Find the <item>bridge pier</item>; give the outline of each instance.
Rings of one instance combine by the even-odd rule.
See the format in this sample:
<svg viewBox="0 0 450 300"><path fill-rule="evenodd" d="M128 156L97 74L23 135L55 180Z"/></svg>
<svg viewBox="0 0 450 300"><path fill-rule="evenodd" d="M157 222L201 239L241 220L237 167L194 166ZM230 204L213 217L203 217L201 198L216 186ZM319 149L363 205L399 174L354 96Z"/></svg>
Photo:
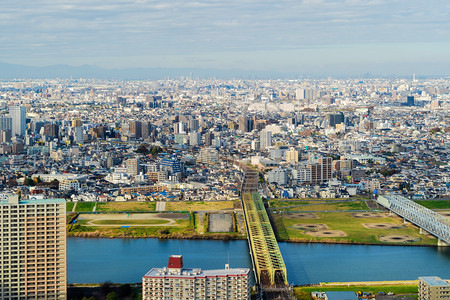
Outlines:
<svg viewBox="0 0 450 300"><path fill-rule="evenodd" d="M450 244L445 242L438 238L438 247L450 247Z"/></svg>

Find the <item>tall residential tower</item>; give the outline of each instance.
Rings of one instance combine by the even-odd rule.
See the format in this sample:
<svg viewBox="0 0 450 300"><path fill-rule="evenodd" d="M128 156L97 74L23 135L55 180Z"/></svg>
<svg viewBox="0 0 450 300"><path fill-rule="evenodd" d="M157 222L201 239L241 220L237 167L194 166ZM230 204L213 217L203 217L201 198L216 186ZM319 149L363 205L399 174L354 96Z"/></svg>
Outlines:
<svg viewBox="0 0 450 300"><path fill-rule="evenodd" d="M0 247L1 251L0 272L0 299L66 299L66 238L65 199L19 200L18 195L12 194L0 194Z"/></svg>

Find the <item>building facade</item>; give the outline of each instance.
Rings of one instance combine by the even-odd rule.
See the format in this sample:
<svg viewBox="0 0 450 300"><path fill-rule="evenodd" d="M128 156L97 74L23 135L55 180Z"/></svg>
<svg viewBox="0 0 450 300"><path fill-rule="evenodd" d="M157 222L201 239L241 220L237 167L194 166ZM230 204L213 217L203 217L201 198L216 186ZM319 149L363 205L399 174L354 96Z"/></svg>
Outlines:
<svg viewBox="0 0 450 300"><path fill-rule="evenodd" d="M199 299L214 299L218 300L225 299L234 299L239 300L246 299L250 299L250 269L246 268L235 268L231 269L225 264L225 269L215 270L189 269L184 269L182 255L171 255L169 259L168 267L160 268L153 268L143 276L142 293L143 300L183 299Z"/></svg>
<svg viewBox="0 0 450 300"><path fill-rule="evenodd" d="M446 281L438 277L434 276L430 276L428 277L419 277L419 283L418 287L419 293L419 300L431 300L446 299L450 299L450 284Z"/></svg>
<svg viewBox="0 0 450 300"><path fill-rule="evenodd" d="M0 241L1 252L0 273L0 299L66 299L66 220L65 216L66 204L64 199L19 200L17 195L7 194L0 197L0 230L1 234Z"/></svg>
<svg viewBox="0 0 450 300"><path fill-rule="evenodd" d="M9 115L12 119L12 136L17 135L22 136L25 134L26 126L26 107L22 106L12 106L10 107L9 108Z"/></svg>

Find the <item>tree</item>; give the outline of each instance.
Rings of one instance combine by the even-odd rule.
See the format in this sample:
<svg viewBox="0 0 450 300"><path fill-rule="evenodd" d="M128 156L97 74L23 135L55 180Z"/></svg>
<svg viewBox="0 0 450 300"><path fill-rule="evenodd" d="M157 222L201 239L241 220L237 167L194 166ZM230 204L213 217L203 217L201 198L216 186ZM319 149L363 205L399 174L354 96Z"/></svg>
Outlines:
<svg viewBox="0 0 450 300"><path fill-rule="evenodd" d="M107 300L118 300L120 299L117 293L115 292L111 292L107 294L106 299Z"/></svg>
<svg viewBox="0 0 450 300"><path fill-rule="evenodd" d="M26 177L24 181L24 185L27 186L35 186L36 184L36 182L30 178L28 177Z"/></svg>
<svg viewBox="0 0 450 300"><path fill-rule="evenodd" d="M101 285L100 289L103 295L108 295L112 290L112 283L108 281L106 282L105 282Z"/></svg>
<svg viewBox="0 0 450 300"><path fill-rule="evenodd" d="M117 291L118 292L118 296L122 298L130 295L132 291L131 286L128 284L122 284L124 285L120 285Z"/></svg>
<svg viewBox="0 0 450 300"><path fill-rule="evenodd" d="M148 151L147 145L143 144L141 144L137 149L135 152L137 153L144 154L148 154L149 150Z"/></svg>

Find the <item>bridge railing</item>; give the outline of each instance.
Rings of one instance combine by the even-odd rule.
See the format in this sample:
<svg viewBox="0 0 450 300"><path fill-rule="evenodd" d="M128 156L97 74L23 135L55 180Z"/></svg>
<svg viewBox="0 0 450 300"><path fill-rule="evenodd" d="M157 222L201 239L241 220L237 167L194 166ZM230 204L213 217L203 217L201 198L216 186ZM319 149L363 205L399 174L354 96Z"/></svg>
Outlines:
<svg viewBox="0 0 450 300"><path fill-rule="evenodd" d="M437 237L445 242L450 244L450 223L449 219L402 196L398 195L384 195L378 197L377 202L387 208Z"/></svg>
<svg viewBox="0 0 450 300"><path fill-rule="evenodd" d="M263 203L259 194L257 193L244 193L242 196L244 211L248 228L250 242L254 259L258 282L264 285L287 285L286 268L277 242ZM276 282L281 280L283 282Z"/></svg>

